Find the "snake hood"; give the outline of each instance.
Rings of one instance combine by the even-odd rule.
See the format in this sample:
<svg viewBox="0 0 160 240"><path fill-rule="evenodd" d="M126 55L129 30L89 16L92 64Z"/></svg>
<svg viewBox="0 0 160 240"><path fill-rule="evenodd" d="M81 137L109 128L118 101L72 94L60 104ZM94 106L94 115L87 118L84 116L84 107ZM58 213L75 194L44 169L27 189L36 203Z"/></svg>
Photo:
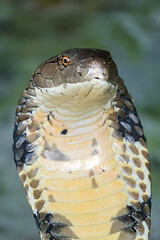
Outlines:
<svg viewBox="0 0 160 240"><path fill-rule="evenodd" d="M17 107L14 131L14 159L20 179L25 189L28 201L31 207L42 240L148 240L150 231L151 189L151 181L147 147L142 125L130 96L122 80L118 75L117 68L109 52L97 49L71 49L47 60L38 67L29 83L28 87L23 91Z"/></svg>

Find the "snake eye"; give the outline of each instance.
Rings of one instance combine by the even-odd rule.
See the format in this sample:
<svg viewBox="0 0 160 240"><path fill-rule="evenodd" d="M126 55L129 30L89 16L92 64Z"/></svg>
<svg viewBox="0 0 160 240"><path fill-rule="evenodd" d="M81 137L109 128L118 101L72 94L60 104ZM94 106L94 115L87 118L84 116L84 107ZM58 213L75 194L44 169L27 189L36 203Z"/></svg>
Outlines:
<svg viewBox="0 0 160 240"><path fill-rule="evenodd" d="M113 63L112 62L112 57L110 56L109 55L108 60L109 64Z"/></svg>
<svg viewBox="0 0 160 240"><path fill-rule="evenodd" d="M63 64L64 66L68 66L70 62L70 59L66 56L64 56L62 60L63 62Z"/></svg>

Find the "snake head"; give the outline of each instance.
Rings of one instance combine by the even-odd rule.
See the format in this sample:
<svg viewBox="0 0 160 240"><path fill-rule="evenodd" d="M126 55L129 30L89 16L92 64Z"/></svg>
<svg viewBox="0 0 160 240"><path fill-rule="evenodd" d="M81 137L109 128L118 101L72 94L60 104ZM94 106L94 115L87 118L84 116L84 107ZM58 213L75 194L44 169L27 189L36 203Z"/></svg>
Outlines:
<svg viewBox="0 0 160 240"><path fill-rule="evenodd" d="M96 49L70 49L56 56L49 59L40 65L37 69L34 74L34 78L33 80L37 86L42 87L51 87L58 86L64 83L74 83L88 81L95 79L104 80L102 81L107 81L115 85L116 85L118 77L118 72L117 67L115 63L112 59L110 52L102 50Z"/></svg>
<svg viewBox="0 0 160 240"><path fill-rule="evenodd" d="M112 59L110 52L98 49L85 49L71 49L63 52L58 55L47 60L40 65L35 72L33 76L32 83L34 85L34 89L37 96L43 94L45 97L49 95L48 101L56 103L62 96L64 101L70 104L80 102L82 107L87 103L87 105L99 104L106 104L115 96L117 91L123 84L121 79L118 75L117 67L115 63Z"/></svg>

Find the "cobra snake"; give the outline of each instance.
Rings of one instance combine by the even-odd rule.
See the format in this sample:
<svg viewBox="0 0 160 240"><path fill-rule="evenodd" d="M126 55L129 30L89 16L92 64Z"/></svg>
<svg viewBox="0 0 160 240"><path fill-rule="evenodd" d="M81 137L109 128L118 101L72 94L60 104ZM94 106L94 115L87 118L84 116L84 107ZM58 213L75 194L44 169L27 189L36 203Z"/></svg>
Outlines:
<svg viewBox="0 0 160 240"><path fill-rule="evenodd" d="M131 97L125 87L123 79L119 77L117 67L108 51L97 49L72 49L64 52L43 62L36 70L27 87L22 94L17 107L14 131L14 159L20 179L25 189L28 201L31 207L42 240L72 240L76 239L91 240L148 240L150 231L151 187L150 169L146 141L141 123Z"/></svg>

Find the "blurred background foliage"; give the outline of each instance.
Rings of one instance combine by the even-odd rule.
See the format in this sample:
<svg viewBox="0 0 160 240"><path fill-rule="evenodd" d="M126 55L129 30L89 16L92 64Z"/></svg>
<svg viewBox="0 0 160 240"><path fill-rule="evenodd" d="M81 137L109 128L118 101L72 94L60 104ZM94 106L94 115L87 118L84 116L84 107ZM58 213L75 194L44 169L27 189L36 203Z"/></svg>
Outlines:
<svg viewBox="0 0 160 240"><path fill-rule="evenodd" d="M39 238L32 214L25 197L24 191L20 183L14 166L12 150L12 135L15 109L21 92L26 86L35 68L44 60L66 49L78 47L100 48L109 50L117 63L120 75L124 78L130 92L135 99L135 103L142 121L148 141L152 171L153 193L152 223L151 240L160 240L160 230L159 226L160 218L160 142L160 99L159 95L160 87L159 71L160 53L160 0L136 0L132 1L124 0L66 0L29 0L25 1L21 0L0 0L0 214L0 239L6 240L13 239L34 240Z"/></svg>

